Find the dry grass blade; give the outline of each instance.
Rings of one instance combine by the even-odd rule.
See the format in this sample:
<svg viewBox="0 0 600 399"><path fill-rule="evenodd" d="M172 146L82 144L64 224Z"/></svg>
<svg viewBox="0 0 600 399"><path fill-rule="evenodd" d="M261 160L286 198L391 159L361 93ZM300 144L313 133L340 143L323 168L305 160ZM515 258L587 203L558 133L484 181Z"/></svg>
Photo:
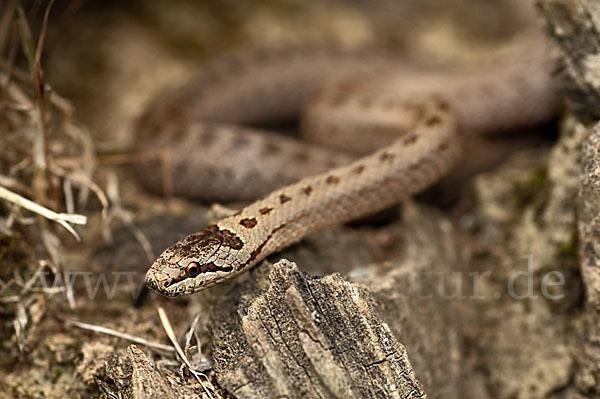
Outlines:
<svg viewBox="0 0 600 399"><path fill-rule="evenodd" d="M79 171L66 171L53 165L50 168L52 173L63 178L67 180L71 180L88 189L92 191L100 202L102 207L102 214L103 219L108 217L109 200L100 186L89 178L86 174Z"/></svg>
<svg viewBox="0 0 600 399"><path fill-rule="evenodd" d="M4 70L4 73L0 77L7 82L6 85L10 85L8 77L15 78L23 84L31 84L31 79L28 73L24 70L4 59L0 58L0 68ZM75 112L75 108L71 101L61 95L57 92L53 90L49 100L55 107L57 109L62 112L67 121L71 121Z"/></svg>
<svg viewBox="0 0 600 399"><path fill-rule="evenodd" d="M43 100L45 96L44 89L44 85L42 73L41 62L41 56L43 48L47 30L50 11L53 5L55 0L50 0L47 6L43 19L42 27L36 48L34 62L34 71L33 75L34 81L34 90L36 97L39 101Z"/></svg>
<svg viewBox="0 0 600 399"><path fill-rule="evenodd" d="M0 186L0 198L15 204L40 215L50 220L57 222L70 232L80 242L80 237L70 224L86 225L87 221L87 217L83 215L75 214L57 213L30 200L19 195Z"/></svg>
<svg viewBox="0 0 600 399"><path fill-rule="evenodd" d="M110 212L108 212L104 218L103 229L103 234L106 242L112 242L112 237L110 231L110 224L112 220L119 220L125 227L136 239L142 248L149 263L155 260L155 255L150 242L144 233L134 224L134 217L131 212L127 211L122 204L120 199L118 179L114 173L107 173L107 194L112 206Z"/></svg>
<svg viewBox="0 0 600 399"><path fill-rule="evenodd" d="M153 342L130 334L120 332L109 328L68 319L64 320L66 325L68 325L80 328L105 334L117 337L124 339L162 351L172 352L175 350L171 346Z"/></svg>
<svg viewBox="0 0 600 399"><path fill-rule="evenodd" d="M210 388L214 390L208 379L206 375L195 370L192 366L190 362L185 355L181 347L178 342L169 320L163 307L158 307L157 310L162 323L164 329L172 343L175 348L176 353L178 354L189 370L196 379L202 386L207 394L211 399L213 398L211 391L205 384L206 383L199 377L203 377L211 386Z"/></svg>
<svg viewBox="0 0 600 399"><path fill-rule="evenodd" d="M18 4L18 0L10 0L6 5L4 11L0 17L0 54L4 54L4 49L9 37L9 31L11 27L14 14L17 8Z"/></svg>
<svg viewBox="0 0 600 399"><path fill-rule="evenodd" d="M26 312L25 308L20 301L17 305L17 310L15 319L13 321L13 326L16 334L18 347L20 352L25 352L25 332L27 328L28 322L27 312Z"/></svg>

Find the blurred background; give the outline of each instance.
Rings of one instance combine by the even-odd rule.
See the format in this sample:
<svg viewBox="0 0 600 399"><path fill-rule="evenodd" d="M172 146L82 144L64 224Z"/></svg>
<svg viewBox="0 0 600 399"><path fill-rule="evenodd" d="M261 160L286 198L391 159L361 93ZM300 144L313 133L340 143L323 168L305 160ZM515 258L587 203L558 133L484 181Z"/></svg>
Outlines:
<svg viewBox="0 0 600 399"><path fill-rule="evenodd" d="M60 93L72 100L78 111L77 116L92 129L99 151L121 149L130 136L129 131L132 118L139 114L148 101L164 87L182 83L199 68L202 60L228 50L250 44L279 43L331 42L347 47L375 47L384 48L406 58L434 64L454 64L472 61L497 44L507 40L521 28L532 21L528 1L512 0L493 1L483 0L466 0L346 1L338 0L316 1L223 1L160 0L156 1L85 1L57 2L51 11L43 60L47 81ZM45 3L39 0L28 7L31 21L40 22Z"/></svg>
<svg viewBox="0 0 600 399"><path fill-rule="evenodd" d="M0 397L70 397L98 397L95 377L104 370L103 355L127 345L121 340L92 337L64 325L64 317L77 318L155 340L165 339L153 306L144 306L146 295L132 300L127 286L118 288L118 301L88 301L83 289L48 299L26 285L32 273L44 267L57 274L66 271L136 270L142 275L157 252L186 233L191 233L208 222L207 207L154 196L139 188L125 168L99 163L93 154L123 154L130 150L133 122L153 98L165 88L183 84L201 67L203 61L232 49L255 44L326 42L349 48L382 48L410 60L431 65L456 66L476 62L537 20L528 0L268 0L244 1L140 0L120 1L80 0L55 2L49 12L45 32L43 28L48 1L0 0L0 68L3 87L0 115L0 185L59 211L86 213L89 225L77 229L83 238L83 246L61 228L0 201ZM327 234L285 254L302 259L303 269L322 273L371 264L385 264L390 254L400 254L397 225L377 232L350 232L344 241ZM533 175L520 166L507 173L519 182L505 191L512 201L513 191L523 194L521 210L547 188L545 169ZM45 111L48 124L46 154L55 159L84 158L83 166L62 162L60 171L36 169L39 121L31 109ZM185 326L203 304L193 298L186 302L153 298L167 308L176 326ZM545 159L550 143L535 141L535 152L524 152L520 160L535 170ZM476 237L479 233L473 215L464 215L467 203L455 217ZM8 91L6 81L14 82L18 92ZM41 47L37 45L42 32L46 33ZM203 338L210 336L201 321ZM485 187L492 197L504 198ZM39 106L51 98L52 105ZM498 215L497 206L488 214ZM40 80L48 86L40 90Z"/></svg>

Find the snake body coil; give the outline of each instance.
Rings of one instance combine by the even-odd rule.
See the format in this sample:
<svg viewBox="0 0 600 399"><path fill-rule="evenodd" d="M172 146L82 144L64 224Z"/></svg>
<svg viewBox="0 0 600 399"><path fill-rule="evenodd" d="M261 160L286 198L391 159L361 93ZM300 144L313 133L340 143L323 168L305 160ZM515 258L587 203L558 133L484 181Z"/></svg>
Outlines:
<svg viewBox="0 0 600 399"><path fill-rule="evenodd" d="M270 193L235 214L185 238L164 251L147 272L146 284L157 292L170 296L189 294L207 288L247 270L272 253L327 225L348 221L388 207L427 187L452 168L461 155L463 136L539 123L555 113L558 101L552 92L545 43L538 40L527 46L517 45L501 61L482 68L459 71L422 71L379 55L366 56L328 50L287 49L276 51L246 51L221 58L209 64L194 82L160 98L140 119L137 127L140 149L159 147L169 152L174 193L213 200L252 199ZM321 147L241 126L293 116L312 95L316 100L308 107L303 125L310 140L322 142ZM140 177L149 185L158 188L157 171L144 167ZM336 144L345 151L322 148ZM369 155L359 155L380 148Z"/></svg>

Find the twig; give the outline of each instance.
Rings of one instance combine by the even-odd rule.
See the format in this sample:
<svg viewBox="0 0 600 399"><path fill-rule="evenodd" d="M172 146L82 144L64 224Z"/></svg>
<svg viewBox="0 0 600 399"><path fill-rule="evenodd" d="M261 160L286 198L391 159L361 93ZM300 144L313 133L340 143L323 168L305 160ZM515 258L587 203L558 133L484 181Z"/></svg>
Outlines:
<svg viewBox="0 0 600 399"><path fill-rule="evenodd" d="M130 334L124 333L105 327L100 326L77 321L68 319L64 319L65 324L80 328L114 336L147 346L156 349L169 352L174 352L174 350L171 346L153 342Z"/></svg>
<svg viewBox="0 0 600 399"><path fill-rule="evenodd" d="M80 242L80 237L70 224L86 225L87 221L87 217L83 215L75 214L57 213L30 200L19 195L0 186L0 198L15 204L21 207L31 211L50 220L57 222L67 230Z"/></svg>

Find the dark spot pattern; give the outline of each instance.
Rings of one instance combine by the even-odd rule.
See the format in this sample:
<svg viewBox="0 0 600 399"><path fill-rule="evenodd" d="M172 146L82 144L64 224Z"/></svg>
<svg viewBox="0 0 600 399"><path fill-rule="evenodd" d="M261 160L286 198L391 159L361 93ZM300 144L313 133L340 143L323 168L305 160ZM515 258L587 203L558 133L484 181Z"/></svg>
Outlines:
<svg viewBox="0 0 600 399"><path fill-rule="evenodd" d="M306 186L301 189L302 193L308 196L312 193L313 190L311 186Z"/></svg>
<svg viewBox="0 0 600 399"><path fill-rule="evenodd" d="M437 100L437 108L443 111L447 111L451 108L450 107L447 101L440 99Z"/></svg>
<svg viewBox="0 0 600 399"><path fill-rule="evenodd" d="M433 115L426 120L425 124L429 127L437 126L437 125L441 124L441 119L439 116L435 115Z"/></svg>
<svg viewBox="0 0 600 399"><path fill-rule="evenodd" d="M266 215L270 213L273 209L274 208L267 207L263 207L265 208L261 208L259 211L262 215Z"/></svg>
<svg viewBox="0 0 600 399"><path fill-rule="evenodd" d="M299 162L307 162L310 158L310 157L306 151L302 150L295 153L294 152L293 159Z"/></svg>
<svg viewBox="0 0 600 399"><path fill-rule="evenodd" d="M338 184L340 180L339 177L331 175L326 178L326 183L329 184Z"/></svg>
<svg viewBox="0 0 600 399"><path fill-rule="evenodd" d="M402 143L406 146L414 144L418 139L418 136L414 134L412 134L403 139Z"/></svg>
<svg viewBox="0 0 600 399"><path fill-rule="evenodd" d="M215 224L211 224L200 232L189 235L169 249L180 254L185 257L194 257L206 247L211 245L228 247L237 250L242 249L244 245L240 238L230 231L225 229L221 229ZM201 273L221 271L230 272L234 269L231 265L219 266L211 262L198 266ZM188 278L184 269L180 276L172 280L168 286L175 284Z"/></svg>
<svg viewBox="0 0 600 399"><path fill-rule="evenodd" d="M255 218L245 218L240 221L240 225L241 225L246 228L252 228L256 226L258 222L257 221Z"/></svg>
<svg viewBox="0 0 600 399"><path fill-rule="evenodd" d="M441 153L442 152L448 149L448 143L447 143L444 142L439 144L438 149Z"/></svg>
<svg viewBox="0 0 600 399"><path fill-rule="evenodd" d="M277 153L280 152L281 148L279 145L271 141L266 141L263 148L263 153L266 155L272 155Z"/></svg>
<svg viewBox="0 0 600 399"><path fill-rule="evenodd" d="M189 235L177 245L177 249L188 253L192 251L201 249L212 244L219 245L224 245L237 250L241 249L244 245L240 238L230 231L228 230L222 230L215 224L211 224L204 229L203 231Z"/></svg>
<svg viewBox="0 0 600 399"><path fill-rule="evenodd" d="M234 236L228 237L228 240L227 245L229 245L232 249L239 250L244 247L242 246L244 245L240 238L236 236L232 233L227 230L229 233L233 235Z"/></svg>
<svg viewBox="0 0 600 399"><path fill-rule="evenodd" d="M358 165L352 169L352 173L359 175L365 170L365 166L363 165Z"/></svg>
<svg viewBox="0 0 600 399"><path fill-rule="evenodd" d="M382 152L379 157L380 161L384 162L393 160L395 156L393 153L387 152Z"/></svg>
<svg viewBox="0 0 600 399"><path fill-rule="evenodd" d="M291 200L292 198L284 194L280 194L279 199L281 204L283 204Z"/></svg>

